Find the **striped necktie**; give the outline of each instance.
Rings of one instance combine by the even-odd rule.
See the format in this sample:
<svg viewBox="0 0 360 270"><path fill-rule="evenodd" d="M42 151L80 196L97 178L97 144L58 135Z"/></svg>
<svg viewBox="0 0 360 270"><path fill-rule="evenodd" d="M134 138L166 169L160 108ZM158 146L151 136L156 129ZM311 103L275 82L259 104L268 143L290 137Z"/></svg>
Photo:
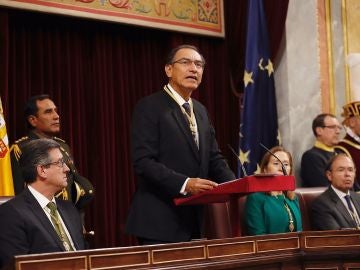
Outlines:
<svg viewBox="0 0 360 270"><path fill-rule="evenodd" d="M182 105L185 110L185 111L188 115L189 116L191 117L191 111L190 104L187 102L186 102Z"/></svg>
<svg viewBox="0 0 360 270"><path fill-rule="evenodd" d="M193 139L198 148L199 146L199 144L197 138L197 132L195 128L190 121L191 119L191 108L189 103L187 102L185 102L182 106L184 109L187 115L186 119L188 123L189 124Z"/></svg>
<svg viewBox="0 0 360 270"><path fill-rule="evenodd" d="M352 205L351 200L351 199L350 195L347 195L344 197L347 203L348 207L349 211L350 209L352 219L354 220L358 228L360 226L359 221L357 217L356 212Z"/></svg>

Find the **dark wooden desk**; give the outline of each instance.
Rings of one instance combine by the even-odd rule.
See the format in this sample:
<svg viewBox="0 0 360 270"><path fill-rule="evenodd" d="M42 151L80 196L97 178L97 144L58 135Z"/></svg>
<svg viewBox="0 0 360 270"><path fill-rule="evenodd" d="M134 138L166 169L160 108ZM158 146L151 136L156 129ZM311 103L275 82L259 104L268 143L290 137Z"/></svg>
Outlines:
<svg viewBox="0 0 360 270"><path fill-rule="evenodd" d="M16 256L13 265L16 270L79 269L162 269L164 270L189 269L275 269L338 270L342 269L351 270L360 269L360 231L345 231L310 232L279 234L254 237L243 237L213 240L204 240L182 243L147 246L139 246L57 253L34 255Z"/></svg>

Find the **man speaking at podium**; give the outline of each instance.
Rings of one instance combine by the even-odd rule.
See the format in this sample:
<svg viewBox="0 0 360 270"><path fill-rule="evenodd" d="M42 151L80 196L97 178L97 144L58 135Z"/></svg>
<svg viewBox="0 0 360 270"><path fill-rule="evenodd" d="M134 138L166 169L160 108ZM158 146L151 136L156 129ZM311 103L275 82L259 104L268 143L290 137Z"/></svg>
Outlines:
<svg viewBox="0 0 360 270"><path fill-rule="evenodd" d="M180 196L196 194L203 191L213 189L217 183L235 179L235 176L226 163L218 147L215 137L215 133L208 116L206 108L199 102L191 98L192 92L196 90L201 82L205 64L205 60L196 47L189 45L182 45L170 51L165 66L165 72L169 80L162 90L142 99L136 106L133 114L132 133L132 153L133 163L137 176L137 189L131 205L126 227L126 232L136 236L141 244L155 244L187 241L201 237L202 220L202 206L175 206L173 199Z"/></svg>

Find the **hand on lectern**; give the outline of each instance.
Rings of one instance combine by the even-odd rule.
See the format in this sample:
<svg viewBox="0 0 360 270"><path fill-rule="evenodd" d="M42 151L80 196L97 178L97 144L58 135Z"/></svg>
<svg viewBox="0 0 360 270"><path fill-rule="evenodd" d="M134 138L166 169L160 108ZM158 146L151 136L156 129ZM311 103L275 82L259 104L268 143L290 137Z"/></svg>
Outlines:
<svg viewBox="0 0 360 270"><path fill-rule="evenodd" d="M186 192L192 194L192 195L197 194L204 191L210 190L212 189L218 185L217 183L206 179L196 178L190 178L187 183L185 189Z"/></svg>

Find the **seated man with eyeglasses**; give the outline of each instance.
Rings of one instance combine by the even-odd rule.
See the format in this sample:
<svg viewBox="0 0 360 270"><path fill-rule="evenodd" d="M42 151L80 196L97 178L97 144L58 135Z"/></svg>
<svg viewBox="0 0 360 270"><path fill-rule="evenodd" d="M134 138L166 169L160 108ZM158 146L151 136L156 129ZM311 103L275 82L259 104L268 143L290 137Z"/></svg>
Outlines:
<svg viewBox="0 0 360 270"><path fill-rule="evenodd" d="M352 159L344 153L341 153L331 158L327 165L326 172L327 177L331 183L328 189L315 199L311 205L312 229L317 230L326 230L355 229L360 229L360 221L359 217L360 211L360 195L352 191L356 171Z"/></svg>
<svg viewBox="0 0 360 270"><path fill-rule="evenodd" d="M67 175L69 168L66 164L60 149L60 144L51 139L38 139L30 141L24 145L23 152L19 161L25 182L27 184L23 191L12 199L0 206L0 269L10 263L12 258L17 255L33 254L55 252L80 250L85 249L85 243L82 231L82 221L79 213L73 204L69 201L58 199L54 195L68 185L68 180Z"/></svg>
<svg viewBox="0 0 360 270"><path fill-rule="evenodd" d="M345 136L335 148L337 152L341 152L345 153L352 158L355 164L356 171L357 171L354 184L354 191L360 191L360 130L360 101L356 101L347 104L343 106L343 111L342 116L344 117L343 124L345 128L346 134Z"/></svg>
<svg viewBox="0 0 360 270"><path fill-rule="evenodd" d="M312 123L312 129L316 139L314 146L303 154L301 161L301 171L302 185L305 187L313 187L328 186L329 182L325 174L326 166L328 162L336 153L334 147L339 143L342 127L335 116L331 114L321 114L316 116Z"/></svg>

